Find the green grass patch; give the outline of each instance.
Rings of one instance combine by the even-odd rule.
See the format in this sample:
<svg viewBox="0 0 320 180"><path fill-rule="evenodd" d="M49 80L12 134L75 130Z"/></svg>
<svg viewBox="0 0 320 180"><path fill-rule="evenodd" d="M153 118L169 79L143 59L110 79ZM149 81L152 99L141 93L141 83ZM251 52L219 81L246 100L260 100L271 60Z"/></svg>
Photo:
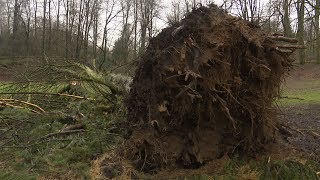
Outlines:
<svg viewBox="0 0 320 180"><path fill-rule="evenodd" d="M311 79L301 80L297 79L299 80L290 80L286 82L283 84L282 89L281 98L277 99L275 103L281 106L286 106L302 104L319 103L320 103L320 80L316 79Z"/></svg>
<svg viewBox="0 0 320 180"><path fill-rule="evenodd" d="M76 111L80 110L85 116L82 120L86 131L82 133L77 133L65 136L55 136L48 138L42 138L48 134L58 132L67 125L63 122L59 121L59 117L51 114L35 114L23 110L6 108L0 112L0 132L1 136L0 145L0 160L5 162L6 165L15 172L28 172L32 175L34 171L40 176L49 176L62 177L66 174L72 174L72 178L89 178L90 162L99 155L104 153L115 144L121 140L120 136L121 130L117 124L124 120L123 114L115 111L109 115L97 108L97 104L90 102L80 102L69 104L73 107L66 107Z"/></svg>
<svg viewBox="0 0 320 180"><path fill-rule="evenodd" d="M26 172L9 172L1 170L0 171L0 179L3 180L35 180L37 179L36 176L30 175L30 173Z"/></svg>
<svg viewBox="0 0 320 180"><path fill-rule="evenodd" d="M80 86L76 86L74 91L75 95L93 97L97 100L76 99L67 97L39 94L2 94L0 97L4 99L15 99L29 102L38 105L47 112L39 114L31 112L32 106L9 102L13 105L26 107L24 108L1 107L0 112L0 161L4 163L11 171L10 172L0 171L0 179L35 179L41 177L51 177L59 179L89 179L89 173L92 160L107 151L117 143L122 140L121 135L123 131L120 125L125 120L125 116L122 103L122 97L116 96L105 99L98 93L87 82ZM20 83L2 82L0 85L0 93L31 92L57 93L68 84L64 83ZM63 128L78 123L84 124L85 132L71 134L69 135L58 135L47 138L45 136L51 133L56 133L62 130ZM82 113L84 116L80 122L70 122L68 119L64 120L62 115L67 115L71 117L78 113Z"/></svg>
<svg viewBox="0 0 320 180"><path fill-rule="evenodd" d="M307 91L302 91L300 92L289 92L283 93L282 98L278 99L276 102L278 105L283 106L294 105L301 104L320 103L320 91L313 91L309 92Z"/></svg>

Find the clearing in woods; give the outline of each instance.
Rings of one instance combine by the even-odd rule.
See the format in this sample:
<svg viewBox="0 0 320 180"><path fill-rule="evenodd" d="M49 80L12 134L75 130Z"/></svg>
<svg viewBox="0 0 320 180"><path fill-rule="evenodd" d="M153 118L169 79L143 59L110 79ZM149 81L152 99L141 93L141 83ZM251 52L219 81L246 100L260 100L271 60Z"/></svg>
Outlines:
<svg viewBox="0 0 320 180"><path fill-rule="evenodd" d="M320 96L318 92L320 88L320 68L311 64L296 67L283 86L282 98L274 102L279 93L280 83L293 64L289 57L295 47L279 41L296 41L280 36L266 34L257 26L226 14L214 6L202 7L187 15L180 23L165 29L156 37L151 40L150 45L139 66L134 80L131 93L125 104L129 113L128 118L126 138L124 145L112 150L106 150L106 146L113 146L118 139L109 138L125 125L119 123L124 113L108 107L95 108L95 102L67 104L69 109L88 110L88 116L73 123L84 123L85 129L77 130L82 134L76 134L70 139L49 139L63 141L55 147L42 145L43 151L36 147L31 151L11 151L16 145L12 146L10 141L6 141L0 145L7 150L2 155L8 157L6 163L14 162L20 167L12 169L22 176L18 169L25 169L27 173L45 171L39 176L47 178L51 176L60 179L68 177L65 167L70 166L69 180L88 176L89 162L92 158L91 179L105 179L117 177L136 179L141 178L155 178L163 179L189 177L199 174L200 179L207 179L211 177L235 179L318 179L315 174L320 171L319 163L320 115ZM43 138L62 128L62 123L53 121L40 127L44 133L50 133ZM275 119L276 103L280 106L281 113L277 113L281 126ZM0 180L9 173L0 171ZM9 75L3 73L2 80L9 80ZM91 112L104 112L98 116L91 114ZM78 174L74 176L72 170L78 169ZM11 157L5 155L9 152L14 152ZM33 133L42 132L35 128ZM115 96L116 102L123 102ZM118 120L116 113L121 113ZM0 167L5 166L0 160ZM5 133L11 130L3 129ZM43 153L44 159L38 151ZM31 126L36 122L32 120ZM106 127L111 128L107 132ZM27 146L22 147L28 150Z"/></svg>

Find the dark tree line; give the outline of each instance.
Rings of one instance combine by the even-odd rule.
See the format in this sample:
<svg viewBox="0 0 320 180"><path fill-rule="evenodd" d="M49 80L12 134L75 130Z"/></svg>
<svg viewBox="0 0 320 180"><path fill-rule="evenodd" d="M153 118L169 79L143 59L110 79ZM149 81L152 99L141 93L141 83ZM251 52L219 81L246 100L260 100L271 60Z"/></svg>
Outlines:
<svg viewBox="0 0 320 180"><path fill-rule="evenodd" d="M101 68L107 64L123 64L135 59L145 50L148 40L158 32L161 27L157 26L161 19L166 21L170 25L180 20L184 14L199 6L213 2L209 0L186 0L182 1L172 0L170 4L154 0L0 0L0 56L11 57L23 56L40 57L56 57L85 62L95 59L97 68ZM299 50L297 54L298 61L303 64L308 60L313 60L320 63L320 35L319 30L320 0L269 0L268 2L259 0L225 0L221 6L228 12L260 25L267 31L281 33L288 37L296 37L301 45L305 45L306 49Z"/></svg>
<svg viewBox="0 0 320 180"><path fill-rule="evenodd" d="M156 0L110 0L106 1L100 0L0 0L0 56L14 57L23 56L50 57L54 57L84 61L95 59L99 60L98 66L101 67L106 63L124 63L137 57L145 48L147 40L155 34L154 21L158 14L160 6Z"/></svg>

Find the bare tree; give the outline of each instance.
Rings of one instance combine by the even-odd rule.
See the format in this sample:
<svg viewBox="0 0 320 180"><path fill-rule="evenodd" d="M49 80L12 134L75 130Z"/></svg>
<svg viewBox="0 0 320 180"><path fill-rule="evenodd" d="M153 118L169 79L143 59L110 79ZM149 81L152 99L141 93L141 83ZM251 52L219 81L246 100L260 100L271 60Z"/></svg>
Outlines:
<svg viewBox="0 0 320 180"><path fill-rule="evenodd" d="M81 38L81 40L83 36L82 29L83 31L82 26L82 25L84 14L83 15L84 11L84 7L85 3L84 4L83 0L80 0L78 16L77 33L76 46L75 56L78 60L80 57L80 51L82 43L80 42L83 42L79 39Z"/></svg>
<svg viewBox="0 0 320 180"><path fill-rule="evenodd" d="M34 37L38 36L37 35L37 19L38 15L37 17L38 8L38 4L37 0L33 0L33 2L34 8L33 6L34 12Z"/></svg>
<svg viewBox="0 0 320 180"><path fill-rule="evenodd" d="M52 0L48 0L48 27L49 25L48 29L49 33L48 31L48 49L51 50L52 40L52 17L51 12L52 4Z"/></svg>
<svg viewBox="0 0 320 180"><path fill-rule="evenodd" d="M320 0L316 0L316 4L314 10L315 8L315 27L316 49L315 47L316 53L316 61L319 65L320 63L320 34L319 25L320 21L319 23L320 7Z"/></svg>
<svg viewBox="0 0 320 180"><path fill-rule="evenodd" d="M45 47L46 31L46 14L47 0L44 0L43 3L43 25L42 40L42 54L44 57L46 52Z"/></svg>
<svg viewBox="0 0 320 180"><path fill-rule="evenodd" d="M182 17L184 12L183 11L181 3L181 1L177 0L175 0L171 2L171 6L172 6L171 8L172 10L170 14L168 16L167 14L167 19L169 24L172 25L180 21ZM188 11L188 8L187 9Z"/></svg>
<svg viewBox="0 0 320 180"><path fill-rule="evenodd" d="M20 3L18 0L14 0L14 12L13 27L13 39L15 39L17 34L19 22L20 5Z"/></svg>
<svg viewBox="0 0 320 180"><path fill-rule="evenodd" d="M261 1L259 0L234 0L234 3L231 4L235 5L239 15L244 19L253 22L260 23L261 19L261 14L262 16L263 9L261 5Z"/></svg>
<svg viewBox="0 0 320 180"><path fill-rule="evenodd" d="M156 16L157 14L156 12L160 7L158 3L160 3L155 0L139 0L138 3L139 3L140 21L141 34L140 37L140 48L139 52L141 53L144 52L145 46L146 48L147 36L147 31L149 31L149 39L151 35L153 30L153 20Z"/></svg>
<svg viewBox="0 0 320 180"><path fill-rule="evenodd" d="M292 37L293 35L291 26L290 22L291 24L290 17L290 7L292 0L283 0L282 9L283 9L282 20L283 27L284 31L284 35L288 37Z"/></svg>
<svg viewBox="0 0 320 180"><path fill-rule="evenodd" d="M65 58L68 59L69 55L69 0L64 0L65 10L66 17L65 20Z"/></svg>
<svg viewBox="0 0 320 180"><path fill-rule="evenodd" d="M100 69L107 60L108 44L107 46L108 40L108 33L110 29L109 25L112 21L113 20L120 14L123 9L118 9L117 11L116 7L117 5L115 0L109 0L111 1L107 1L105 5L105 17L106 17L104 25L102 43L101 48L103 52L103 59L101 63L100 64Z"/></svg>
<svg viewBox="0 0 320 180"><path fill-rule="evenodd" d="M296 35L299 42L299 44L304 46L304 25L305 5L305 1L303 0L297 0L296 5L298 21L297 35ZM304 49L300 49L298 53L298 59L301 65L305 63L305 51Z"/></svg>

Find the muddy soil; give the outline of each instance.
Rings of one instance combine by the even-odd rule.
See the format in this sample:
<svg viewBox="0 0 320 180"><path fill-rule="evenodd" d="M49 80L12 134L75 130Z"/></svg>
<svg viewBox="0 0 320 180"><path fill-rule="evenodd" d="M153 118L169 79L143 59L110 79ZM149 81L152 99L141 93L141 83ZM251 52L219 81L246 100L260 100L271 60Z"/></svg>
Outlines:
<svg viewBox="0 0 320 180"><path fill-rule="evenodd" d="M298 105L290 106L281 108L281 111L278 115L279 121L283 124L285 128L290 133L283 133L282 136L286 143L291 144L293 149L299 152L302 152L305 158L312 159L320 163L320 104L300 104Z"/></svg>
<svg viewBox="0 0 320 180"><path fill-rule="evenodd" d="M301 102L301 104L294 105L290 105L285 107L281 107L278 114L278 118L280 122L284 125L285 129L289 131L289 134L283 135L286 142L291 145L295 150L299 152L303 152L305 157L313 159L320 162L320 104L315 103L313 104L308 104ZM286 78L286 80L282 87L284 91L287 91L297 93L305 92L308 93L319 92L320 88L320 65L311 63L301 66L296 66L293 71L290 72L290 76Z"/></svg>

